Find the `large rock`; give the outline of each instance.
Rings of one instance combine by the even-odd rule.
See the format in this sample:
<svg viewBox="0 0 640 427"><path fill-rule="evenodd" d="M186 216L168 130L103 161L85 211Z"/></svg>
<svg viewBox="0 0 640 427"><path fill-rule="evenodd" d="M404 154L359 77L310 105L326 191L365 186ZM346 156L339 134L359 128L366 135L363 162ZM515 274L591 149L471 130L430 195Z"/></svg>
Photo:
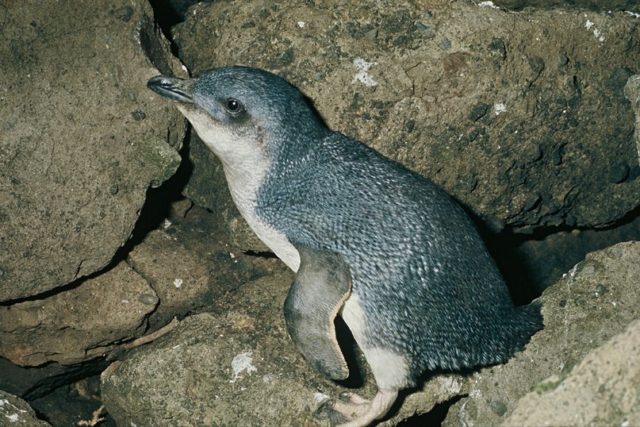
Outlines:
<svg viewBox="0 0 640 427"><path fill-rule="evenodd" d="M79 286L42 300L27 301L0 308L0 355L21 366L36 366L53 361L64 364L77 363L103 355L118 346L120 342L143 334L147 328L147 317L153 312L159 301L157 296L146 280L123 262L108 272L86 281Z"/></svg>
<svg viewBox="0 0 640 427"><path fill-rule="evenodd" d="M638 71L640 28L631 14L552 10L511 13L466 2L423 1L410 5L393 2L285 2L278 3L217 1L192 7L185 22L174 30L181 57L196 75L209 67L238 64L262 67L286 76L312 99L330 127L357 138L441 184L497 230L507 225L518 231L530 231L547 226L600 227L615 222L638 206L640 191L638 157L633 139L634 114L622 91L628 77Z"/></svg>
<svg viewBox="0 0 640 427"><path fill-rule="evenodd" d="M267 273L273 263L237 252L218 234L220 218L202 209L195 207L190 210L185 218L174 218L170 221L165 221L163 229L153 231L128 255L127 262L137 272L146 279L158 297L159 303L155 310L149 317L150 328L154 329L165 324L175 316L182 316L195 310L211 307L220 303L222 296L237 289L241 284L259 277Z"/></svg>
<svg viewBox="0 0 640 427"><path fill-rule="evenodd" d="M16 396L10 394L4 391L0 390L0 425L4 426L27 427L41 427L50 426L50 424L37 418L35 412L28 404L28 403Z"/></svg>
<svg viewBox="0 0 640 427"><path fill-rule="evenodd" d="M564 378L573 371L576 379L580 377L584 384L594 385L586 375L588 361L602 360L602 349L594 350L604 344L614 336L623 332L632 321L640 318L640 294L637 287L640 282L640 242L626 242L588 255L586 259L570 270L565 277L544 292L541 298L544 318L544 329L535 335L524 351L516 354L508 363L484 369L473 375L470 387L464 391L469 394L451 407L443 425L448 427L461 426L517 425L521 422L510 422L515 407L521 408L512 420L523 421L522 408L531 406L526 401L532 398L524 396L535 388L543 392L554 388L559 381L549 382L549 377ZM633 400L638 386L636 381L604 392L614 395L625 395ZM563 409L564 413L580 412L587 406L591 407L596 403L584 401L577 396ZM602 415L616 410L616 399L598 403L602 406L598 413ZM577 417L574 422L564 423L557 417L558 422L552 425L583 424ZM602 348L621 347L613 341ZM592 420L596 425L605 420L596 418ZM608 424L615 424L617 418L613 417ZM632 357L633 353L627 353L624 358Z"/></svg>
<svg viewBox="0 0 640 427"><path fill-rule="evenodd" d="M38 1L15 2L9 7L0 7L2 34L0 41L0 135L0 301L20 299L45 292L87 275L105 266L130 235L150 185L157 186L174 173L180 160L176 150L181 145L184 121L174 109L145 88L147 79L159 72L168 73L180 71L177 61L170 56L167 44L156 30L149 2L140 0L99 3L83 0L74 2Z"/></svg>
<svg viewBox="0 0 640 427"><path fill-rule="evenodd" d="M556 375L545 380L536 390L525 395L518 403L513 412L504 422L505 426L524 426L601 425L633 426L640 425L640 360L637 356L640 349L640 320L633 322L626 330L587 355L582 362L564 377Z"/></svg>

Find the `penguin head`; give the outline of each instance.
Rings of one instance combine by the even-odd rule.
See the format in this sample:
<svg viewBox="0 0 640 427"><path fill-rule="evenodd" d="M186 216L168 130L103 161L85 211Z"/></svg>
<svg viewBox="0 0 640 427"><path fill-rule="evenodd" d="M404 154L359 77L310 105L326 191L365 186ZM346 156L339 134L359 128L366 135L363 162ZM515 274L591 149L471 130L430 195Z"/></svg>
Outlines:
<svg viewBox="0 0 640 427"><path fill-rule="evenodd" d="M163 76L157 76L150 79L147 86L155 92L176 102L177 107L190 122L204 143L220 158L224 165L233 168L240 164L246 164L250 159L267 161L276 153L286 149L302 149L305 144L304 134L322 132L324 127L316 112L299 90L280 77L265 71L252 68L233 66L205 71L199 77L187 80Z"/></svg>

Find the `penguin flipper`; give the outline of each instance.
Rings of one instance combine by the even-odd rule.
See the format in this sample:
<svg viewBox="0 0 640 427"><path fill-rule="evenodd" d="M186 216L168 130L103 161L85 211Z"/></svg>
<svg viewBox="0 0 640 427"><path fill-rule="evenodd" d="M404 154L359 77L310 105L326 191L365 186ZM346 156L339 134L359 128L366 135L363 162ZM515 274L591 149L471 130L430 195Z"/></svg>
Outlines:
<svg viewBox="0 0 640 427"><path fill-rule="evenodd" d="M285 301L284 312L287 329L291 337L302 354L313 367L331 379L338 380L347 379L349 372L348 367L340 349L336 335L334 320L336 316L351 292L351 276L347 265L340 254L296 245L301 261L299 270Z"/></svg>

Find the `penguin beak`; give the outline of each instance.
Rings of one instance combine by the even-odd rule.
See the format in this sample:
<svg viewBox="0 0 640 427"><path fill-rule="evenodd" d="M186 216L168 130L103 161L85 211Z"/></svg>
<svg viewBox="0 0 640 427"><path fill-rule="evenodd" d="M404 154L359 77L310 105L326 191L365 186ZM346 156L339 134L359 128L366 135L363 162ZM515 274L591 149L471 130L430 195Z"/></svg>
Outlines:
<svg viewBox="0 0 640 427"><path fill-rule="evenodd" d="M191 91L191 80L186 80L159 75L152 78L147 82L147 87L160 95L169 99L183 103L193 103L194 101Z"/></svg>

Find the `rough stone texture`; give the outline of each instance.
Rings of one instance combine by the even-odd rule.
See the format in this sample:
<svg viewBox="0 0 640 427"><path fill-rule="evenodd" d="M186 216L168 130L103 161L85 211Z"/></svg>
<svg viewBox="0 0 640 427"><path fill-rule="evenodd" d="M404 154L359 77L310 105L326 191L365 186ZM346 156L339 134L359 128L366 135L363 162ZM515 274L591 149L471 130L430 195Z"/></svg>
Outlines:
<svg viewBox="0 0 640 427"><path fill-rule="evenodd" d="M0 389L0 425L4 426L27 427L39 427L50 426L50 424L37 418L33 409L23 400Z"/></svg>
<svg viewBox="0 0 640 427"><path fill-rule="evenodd" d="M79 286L42 300L27 301L0 308L0 355L19 365L28 366L36 366L52 361L67 364L76 363L103 355L116 346L121 340L144 334L147 327L147 317L155 308L158 303L158 298L154 291L144 279L124 263L120 263L108 272L86 281Z"/></svg>
<svg viewBox="0 0 640 427"><path fill-rule="evenodd" d="M146 80L159 72L180 71L177 61L170 56L167 44L155 30L150 5L141 0L99 3L84 0L75 2L22 1L0 6L0 58L0 190L0 301L19 299L42 293L87 275L105 266L130 235L149 186L159 184L173 174L180 160L176 151L182 140L184 121L174 109L147 90Z"/></svg>
<svg viewBox="0 0 640 427"><path fill-rule="evenodd" d="M462 399L451 407L443 425L448 427L457 426L477 426L498 425L511 415L519 399L535 387L541 390L550 389L545 379L553 376L564 377L576 366L587 362L590 352L624 330L634 320L640 318L640 293L637 288L640 281L640 242L625 242L588 255L585 260L577 265L558 282L544 292L541 298L545 328L536 334L523 352L517 354L506 364L484 369L473 375L471 387L465 391L469 396ZM564 407L564 412L576 412L582 410L584 401L574 400L575 406ZM627 388L625 398L634 399L634 388ZM615 402L611 401L607 409L613 412Z"/></svg>
<svg viewBox="0 0 640 427"><path fill-rule="evenodd" d="M134 423L139 426L163 425L171 423L183 426L214 425L278 426L283 425L329 425L325 413L313 414L327 398L336 396L345 389L323 378L306 363L287 335L282 314L283 301L294 276L289 272L280 271L275 274L245 285L213 314L202 314L186 318L172 333L138 350L122 362L117 362L102 373L102 395L108 411L120 426ZM425 385L424 389L431 399L420 406L423 413L440 400L446 400L461 388L460 380L453 378L440 378ZM395 425L399 420L415 413L418 398L408 399L387 425ZM369 381L360 391L364 396L371 397L375 391Z"/></svg>
<svg viewBox="0 0 640 427"><path fill-rule="evenodd" d="M640 159L640 75L632 75L628 80L624 88L624 93L626 97L631 103L633 109L635 113L635 139L638 156Z"/></svg>
<svg viewBox="0 0 640 427"><path fill-rule="evenodd" d="M597 426L601 425L630 426L640 425L640 360L637 356L640 351L640 320L634 322L622 333L588 354L581 363L563 378L556 375L539 384L536 390L525 395L518 403L513 412L504 422L504 426L557 426L564 425Z"/></svg>
<svg viewBox="0 0 640 427"><path fill-rule="evenodd" d="M159 298L159 305L149 317L150 328L154 329L165 324L175 316L183 316L193 310L213 305L225 293L236 290L240 284L264 275L269 271L269 263L263 260L234 252L216 232L221 221L206 211L192 208L184 219L173 218L173 222L165 221L163 228L152 232L128 255L127 263L146 279Z"/></svg>
<svg viewBox="0 0 640 427"><path fill-rule="evenodd" d="M218 1L191 7L186 21L174 30L181 57L195 75L208 68L234 64L257 66L282 74L303 90L314 102L330 127L359 139L442 185L498 231L505 225L524 232L547 226L599 227L616 221L638 205L640 190L638 156L633 141L634 119L632 110L622 91L628 77L638 71L640 31L636 17L621 12L603 13L576 11L531 11L513 13L460 1L422 0L410 4L387 1L351 4L337 2L283 3Z"/></svg>

